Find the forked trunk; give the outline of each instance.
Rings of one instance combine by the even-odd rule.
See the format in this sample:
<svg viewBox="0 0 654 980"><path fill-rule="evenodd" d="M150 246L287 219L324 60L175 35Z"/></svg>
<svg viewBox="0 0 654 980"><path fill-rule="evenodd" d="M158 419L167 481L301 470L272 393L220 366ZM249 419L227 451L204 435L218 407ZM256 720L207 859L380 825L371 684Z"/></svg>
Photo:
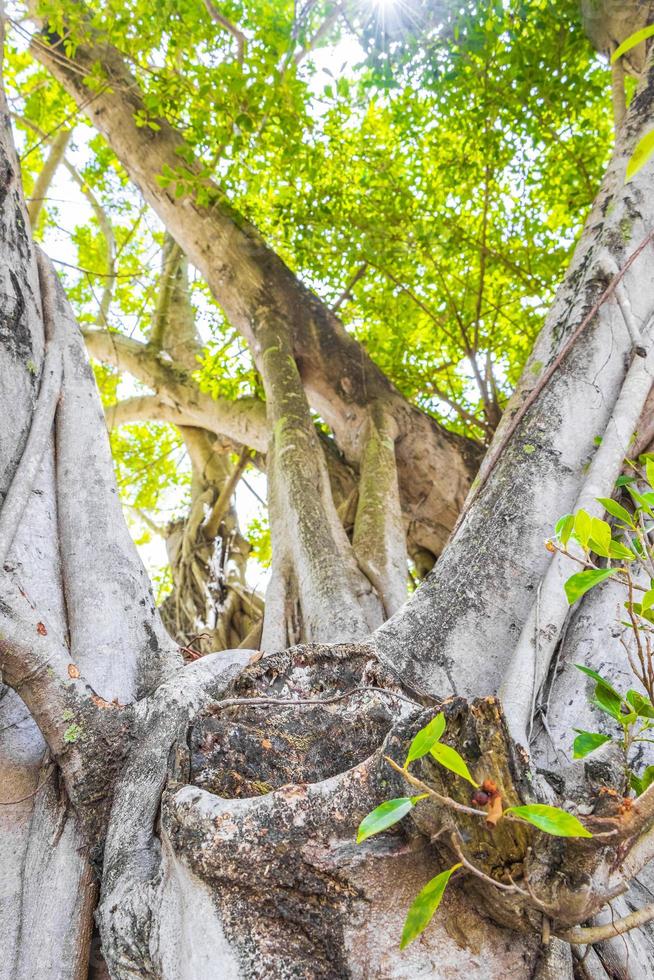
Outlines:
<svg viewBox="0 0 654 980"><path fill-rule="evenodd" d="M493 831L471 806L468 785L425 756L414 770L431 795L398 832L353 843L359 820L382 800L415 792L400 771L411 737L442 707L449 743L464 755L477 782L492 778L506 802L594 803L596 789L617 779L612 758L580 777L560 755L570 731L573 657L615 673L622 669L621 648L598 639L615 612L607 593L590 593L576 611L545 692L541 688L563 626L545 576L552 559L542 545L557 518L589 493L596 436L605 435L607 474L619 467L623 448L611 430L630 428L645 401L652 356L647 325L654 310L652 167L624 186L625 162L651 119L654 66L652 60L620 130L614 158L557 300L469 499L462 521L431 576L385 626L368 634L401 600L403 566L401 501L407 490L395 466L394 440L407 424L393 396L357 408L360 491L351 543L341 523L304 391L321 389L275 312L261 308L252 330L267 397L272 520L277 525L276 576L297 591L297 608L288 608L289 587L268 596L266 657L231 649L185 666L162 628L146 578L120 514L103 417L81 336L48 259L34 254L4 102L0 148L3 270L0 367L2 461L0 666L7 687L0 702L2 867L10 884L0 905L3 980L86 976L94 907L108 970L112 978L254 978L573 977L573 957L589 936L574 930L619 898L625 911L647 888L646 868L654 850L654 785L626 813L612 797L586 819L596 839L558 840L506 819ZM397 946L407 905L431 877L458 861L463 865L431 927L404 953ZM576 969L583 977L652 976L640 933L627 948L601 942ZM198 262L207 260L205 214L184 232ZM277 649L308 634L344 641ZM532 766L524 743L532 726L540 773ZM542 601L543 617L535 615L536 642L521 634ZM504 679L507 721L496 694ZM543 727L524 715L524 704L537 711ZM464 482L460 457L455 465L457 492ZM155 201L173 223L172 204Z"/></svg>

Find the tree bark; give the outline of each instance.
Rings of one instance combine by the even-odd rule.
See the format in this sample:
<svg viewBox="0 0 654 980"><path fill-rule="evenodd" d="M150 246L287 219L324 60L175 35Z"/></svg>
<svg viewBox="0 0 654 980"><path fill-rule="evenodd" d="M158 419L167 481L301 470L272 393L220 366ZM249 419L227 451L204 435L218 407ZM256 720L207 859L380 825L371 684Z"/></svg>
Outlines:
<svg viewBox="0 0 654 980"><path fill-rule="evenodd" d="M610 757L593 767L568 767L560 748L587 702L569 665L580 657L616 672L625 664L605 635L615 605L607 591L592 591L576 609L544 696L532 759L511 735L495 691L549 567L542 540L579 495L597 436L611 424L634 354L634 330L654 309L650 267L654 221L650 166L624 188L625 162L651 116L654 67L651 63L620 131L621 140L564 284L455 534L430 578L391 620L371 637L334 645L305 644L260 658L249 651L223 651L184 666L161 626L146 577L121 518L102 413L80 335L52 268L31 243L4 103L0 139L2 289L0 295L2 513L14 486L27 495L18 523L10 506L0 608L0 668L6 688L0 702L1 859L10 897L1 904L2 980L86 976L93 908L111 978L230 978L572 977L573 957L565 939L616 900L626 916L648 885L647 867L654 854L654 785L629 808L620 809L621 774ZM282 520L300 522L311 481L336 573L349 580L350 602L338 622L359 629L354 559L326 485L325 458L307 459L315 440L294 347L269 315L256 325L272 432L272 502ZM355 845L359 820L383 800L415 791L401 771L409 742L441 709L447 718L446 742L465 756L476 783L493 778L504 801L580 805L595 839L558 839L504 818L494 830L471 804L469 785L426 755L412 770L428 797L398 829ZM366 406L362 493L353 537L379 574L378 593L390 604L399 507L380 523L370 488L379 456L389 461L395 430ZM406 907L431 877L455 863L461 864L431 927L402 954L397 946ZM635 937L628 957L604 939L577 968L578 975L650 977L653 971ZM320 578L301 528L295 528L291 572ZM52 379L61 378L53 425L41 436ZM365 539L369 522L381 529L384 545L378 552ZM328 603L344 589L325 580ZM392 466L384 474L394 491Z"/></svg>

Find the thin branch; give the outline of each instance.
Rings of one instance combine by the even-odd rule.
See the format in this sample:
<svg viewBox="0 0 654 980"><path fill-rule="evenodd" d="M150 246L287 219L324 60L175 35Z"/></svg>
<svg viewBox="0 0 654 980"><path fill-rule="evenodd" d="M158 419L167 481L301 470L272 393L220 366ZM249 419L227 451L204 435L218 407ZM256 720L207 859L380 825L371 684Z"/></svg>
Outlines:
<svg viewBox="0 0 654 980"><path fill-rule="evenodd" d="M232 35L236 42L237 46L237 59L239 64L243 64L247 42L244 34L227 18L219 11L211 0L204 0L204 5L208 13L214 22Z"/></svg>
<svg viewBox="0 0 654 980"><path fill-rule="evenodd" d="M297 699L273 698L235 698L227 699L214 703L211 707L212 712L232 707L271 706L293 708L300 708L333 704L357 695L374 692L398 699L415 706L419 703L400 693L376 686L364 686L350 689L338 695L326 698L301 698Z"/></svg>
<svg viewBox="0 0 654 980"><path fill-rule="evenodd" d="M601 925L589 927L576 927L566 931L554 933L557 938L574 945L592 944L608 940L632 930L641 927L654 919L654 902L633 912L626 916Z"/></svg>

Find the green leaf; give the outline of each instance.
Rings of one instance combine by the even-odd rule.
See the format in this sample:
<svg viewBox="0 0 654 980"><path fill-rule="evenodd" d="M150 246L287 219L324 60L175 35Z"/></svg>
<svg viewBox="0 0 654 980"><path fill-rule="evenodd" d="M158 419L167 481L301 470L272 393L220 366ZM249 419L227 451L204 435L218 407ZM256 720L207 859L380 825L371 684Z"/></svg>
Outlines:
<svg viewBox="0 0 654 980"><path fill-rule="evenodd" d="M654 718L654 706L649 698L632 689L630 689L625 696L626 701L629 703L639 717L646 718Z"/></svg>
<svg viewBox="0 0 654 980"><path fill-rule="evenodd" d="M654 489L654 461L648 457L645 463L647 480L650 486Z"/></svg>
<svg viewBox="0 0 654 980"><path fill-rule="evenodd" d="M416 897L410 907L404 925L400 945L401 951L421 934L428 925L441 902L447 885L452 874L461 867L461 863L457 863L447 870L432 878Z"/></svg>
<svg viewBox="0 0 654 980"><path fill-rule="evenodd" d="M569 605L573 604L587 592L592 588L615 574L617 569L591 569L577 573L569 578L564 585L566 595Z"/></svg>
<svg viewBox="0 0 654 980"><path fill-rule="evenodd" d="M646 767L641 777L637 777L634 773L630 773L630 780L631 786L639 797L654 782L654 764Z"/></svg>
<svg viewBox="0 0 654 980"><path fill-rule="evenodd" d="M654 152L654 129L641 138L627 164L625 182L629 182L648 161Z"/></svg>
<svg viewBox="0 0 654 980"><path fill-rule="evenodd" d="M543 804L528 805L511 807L504 811L504 815L513 814L530 823L542 831L555 836L592 838L592 835L575 816L559 808Z"/></svg>
<svg viewBox="0 0 654 980"><path fill-rule="evenodd" d="M641 603L641 607L643 611L650 609L654 604L654 589L650 589L642 596Z"/></svg>
<svg viewBox="0 0 654 980"><path fill-rule="evenodd" d="M591 534L592 524L592 520L589 514L582 509L575 514L574 525L574 532L582 547L586 547Z"/></svg>
<svg viewBox="0 0 654 980"><path fill-rule="evenodd" d="M623 544L615 540L612 540L609 547L609 557L615 559L630 561L635 561L635 556L631 550Z"/></svg>
<svg viewBox="0 0 654 980"><path fill-rule="evenodd" d="M468 781L475 787L479 785L472 777L464 760L461 756L454 748L442 743L436 742L430 749L431 755L442 765Z"/></svg>
<svg viewBox="0 0 654 980"><path fill-rule="evenodd" d="M594 701L595 705L621 723L625 721L622 711L622 698L611 688L600 683L596 685L594 696Z"/></svg>
<svg viewBox="0 0 654 980"><path fill-rule="evenodd" d="M565 546L569 540L574 526L574 515L568 514L560 518L557 522L555 528L555 535L561 542Z"/></svg>
<svg viewBox="0 0 654 980"><path fill-rule="evenodd" d="M426 794L419 796L393 799L385 802L372 811L364 818L359 826L357 836L357 843L361 843L373 835L382 832L396 823L409 813L419 799L423 799Z"/></svg>
<svg viewBox="0 0 654 980"><path fill-rule="evenodd" d="M611 736L588 732L577 729L573 730L578 733L573 744L573 758L576 759L582 758L594 751L602 745L611 740Z"/></svg>
<svg viewBox="0 0 654 980"><path fill-rule="evenodd" d="M639 508L646 512L649 516L654 517L654 513L651 508L651 506L646 497L630 485L627 486L627 490Z"/></svg>
<svg viewBox="0 0 654 980"><path fill-rule="evenodd" d="M615 486L617 488L626 487L631 483L635 482L635 477L628 475L622 475L616 479Z"/></svg>
<svg viewBox="0 0 654 980"><path fill-rule="evenodd" d="M583 665L578 664L574 664L575 667L585 674L612 691L618 698L620 696L616 689L612 687L609 681L604 678L596 671Z"/></svg>
<svg viewBox="0 0 654 980"><path fill-rule="evenodd" d="M600 546L602 552L604 557L608 557L608 552L611 540L611 528L608 523L598 518L593 517L591 520L591 536L595 544Z"/></svg>
<svg viewBox="0 0 654 980"><path fill-rule="evenodd" d="M597 682L594 693L595 704L602 710L621 723L625 720L622 711L623 698L611 684L595 671L582 665L576 664L577 669L578 669L592 678Z"/></svg>
<svg viewBox="0 0 654 980"><path fill-rule="evenodd" d="M621 505L612 499L610 498L596 498L599 503L603 506L607 513L616 518L622 521L628 526L633 528L635 526L632 515Z"/></svg>
<svg viewBox="0 0 654 980"><path fill-rule="evenodd" d="M611 57L611 64L613 64L624 54L648 38L654 35L654 25L650 25L634 33L624 40L613 53Z"/></svg>
<svg viewBox="0 0 654 980"><path fill-rule="evenodd" d="M426 755L443 734L446 727L445 717L441 712L416 734L411 743L404 768L407 768L410 763Z"/></svg>

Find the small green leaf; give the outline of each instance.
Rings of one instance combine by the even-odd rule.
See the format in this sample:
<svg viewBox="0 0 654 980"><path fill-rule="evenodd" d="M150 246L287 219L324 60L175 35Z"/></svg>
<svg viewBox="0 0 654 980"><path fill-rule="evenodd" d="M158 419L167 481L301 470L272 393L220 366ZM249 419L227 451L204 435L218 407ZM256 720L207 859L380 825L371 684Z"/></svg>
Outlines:
<svg viewBox="0 0 654 980"><path fill-rule="evenodd" d="M452 874L461 867L461 863L457 863L449 869L432 878L416 897L410 907L404 925L400 945L401 951L421 934L428 925L441 902L447 885Z"/></svg>
<svg viewBox="0 0 654 980"><path fill-rule="evenodd" d="M654 765L648 765L644 771L641 777L637 777L632 773L630 777L630 782L632 787L638 796L639 796L654 783Z"/></svg>
<svg viewBox="0 0 654 980"><path fill-rule="evenodd" d="M654 707L650 699L631 688L625 695L626 700L631 706L639 717L654 719Z"/></svg>
<svg viewBox="0 0 654 980"><path fill-rule="evenodd" d="M569 540L574 526L574 515L568 514L559 519L555 527L555 535L561 542L565 546Z"/></svg>
<svg viewBox="0 0 654 980"><path fill-rule="evenodd" d="M639 44L648 38L654 35L654 25L650 25L632 34L623 41L613 53L611 57L611 64L614 64L620 57Z"/></svg>
<svg viewBox="0 0 654 980"><path fill-rule="evenodd" d="M641 607L643 611L650 609L654 604L654 589L651 589L642 596L641 603Z"/></svg>
<svg viewBox="0 0 654 980"><path fill-rule="evenodd" d="M591 536L593 540L602 549L603 557L608 557L608 552L611 540L611 528L608 523L598 518L593 517L591 520Z"/></svg>
<svg viewBox="0 0 654 980"><path fill-rule="evenodd" d="M599 708L622 724L627 720L622 711L622 700L602 685L598 684L595 689L593 703Z"/></svg>
<svg viewBox="0 0 654 980"><path fill-rule="evenodd" d="M574 528L574 532L582 547L586 547L591 534L592 520L589 514L582 509L575 514Z"/></svg>
<svg viewBox="0 0 654 980"><path fill-rule="evenodd" d="M437 742L430 748L430 753L441 765L470 782L473 786L478 787L479 784L473 779L463 758L454 748L442 743Z"/></svg>
<svg viewBox="0 0 654 980"><path fill-rule="evenodd" d="M602 710L621 723L625 720L622 711L623 698L611 684L595 671L582 665L576 664L575 666L581 671L592 678L597 682L594 693L595 704Z"/></svg>
<svg viewBox="0 0 654 980"><path fill-rule="evenodd" d="M627 164L625 182L629 182L648 161L654 152L654 129L641 138Z"/></svg>
<svg viewBox="0 0 654 980"><path fill-rule="evenodd" d="M416 734L411 743L404 767L406 769L410 763L426 755L443 734L446 727L445 717L441 712Z"/></svg>
<svg viewBox="0 0 654 980"><path fill-rule="evenodd" d="M631 483L635 482L635 477L628 475L622 475L616 479L615 486L617 488L626 487Z"/></svg>
<svg viewBox="0 0 654 980"><path fill-rule="evenodd" d="M614 559L630 561L635 561L635 556L631 550L623 544L615 540L612 540L609 547L609 557Z"/></svg>
<svg viewBox="0 0 654 980"><path fill-rule="evenodd" d="M573 604L587 592L592 588L615 574L617 569L590 569L575 574L566 581L564 586L569 605Z"/></svg>
<svg viewBox="0 0 654 980"><path fill-rule="evenodd" d="M612 499L610 498L596 498L599 503L603 506L607 513L616 518L624 522L628 527L635 527L632 515L621 505Z"/></svg>
<svg viewBox="0 0 654 980"><path fill-rule="evenodd" d="M650 516L654 518L654 513L651 508L651 506L646 496L637 491L632 485L627 486L627 490L638 507Z"/></svg>
<svg viewBox="0 0 654 980"><path fill-rule="evenodd" d="M573 758L576 759L582 758L594 751L602 745L611 740L611 736L588 732L578 729L573 730L578 733L573 744Z"/></svg>
<svg viewBox="0 0 654 980"><path fill-rule="evenodd" d="M416 797L396 798L385 802L372 811L364 818L359 826L357 836L357 843L361 843L371 836L387 829L407 815L415 805L418 800L424 798L425 794Z"/></svg>
<svg viewBox="0 0 654 980"><path fill-rule="evenodd" d="M592 835L575 816L559 808L543 804L510 807L504 811L504 815L513 814L530 823L542 831L555 836L592 838Z"/></svg>
<svg viewBox="0 0 654 980"><path fill-rule="evenodd" d="M647 458L645 463L647 480L650 487L654 489L654 462L651 458Z"/></svg>
<svg viewBox="0 0 654 980"><path fill-rule="evenodd" d="M619 693L612 686L609 681L604 678L596 671L583 665L578 664L574 664L575 667L585 674L612 691L617 697L620 697Z"/></svg>

